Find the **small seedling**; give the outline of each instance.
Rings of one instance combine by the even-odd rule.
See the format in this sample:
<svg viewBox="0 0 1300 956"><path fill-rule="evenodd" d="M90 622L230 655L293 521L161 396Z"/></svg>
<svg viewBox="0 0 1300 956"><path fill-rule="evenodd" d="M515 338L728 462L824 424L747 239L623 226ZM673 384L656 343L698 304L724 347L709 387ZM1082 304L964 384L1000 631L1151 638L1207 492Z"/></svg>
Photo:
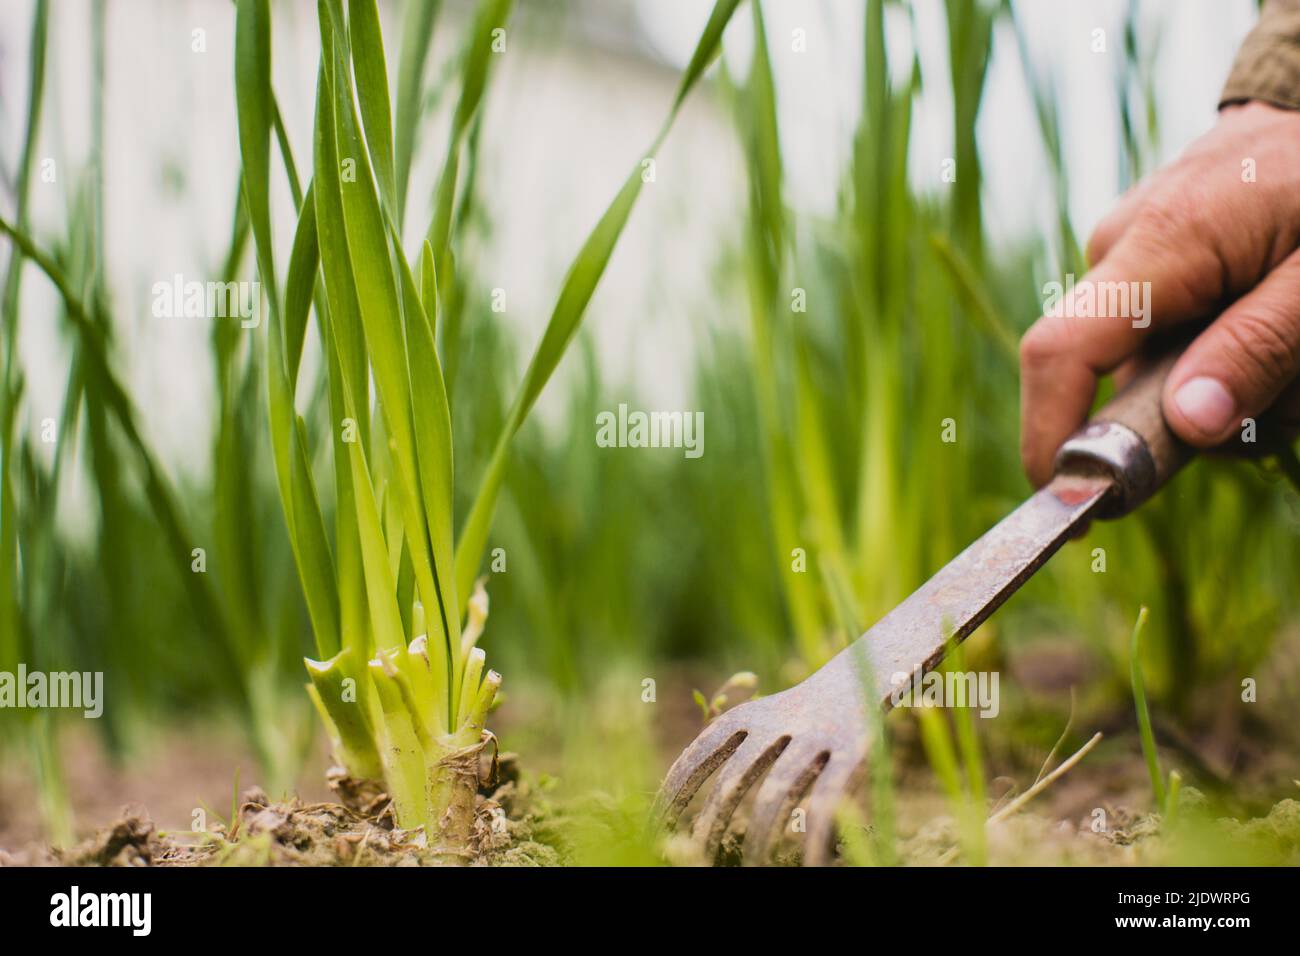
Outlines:
<svg viewBox="0 0 1300 956"><path fill-rule="evenodd" d="M1176 803L1181 783L1181 777L1176 770L1170 772L1167 786L1162 776L1146 697L1144 677L1140 660L1141 640L1149 611L1144 605L1140 610L1132 632L1130 647L1130 676L1142 748L1157 807L1167 822L1172 822L1176 809Z"/></svg>

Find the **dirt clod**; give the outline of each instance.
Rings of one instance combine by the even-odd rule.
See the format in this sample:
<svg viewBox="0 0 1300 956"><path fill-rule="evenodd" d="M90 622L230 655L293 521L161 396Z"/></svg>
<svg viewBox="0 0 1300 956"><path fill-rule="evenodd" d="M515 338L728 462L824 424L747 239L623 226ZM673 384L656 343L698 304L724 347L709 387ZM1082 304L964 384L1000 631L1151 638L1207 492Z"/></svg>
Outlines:
<svg viewBox="0 0 1300 956"><path fill-rule="evenodd" d="M125 816L70 850L56 853L59 862L64 865L81 866L148 866L152 864L157 839L152 821L142 814L133 813Z"/></svg>
<svg viewBox="0 0 1300 956"><path fill-rule="evenodd" d="M340 801L346 807L364 815L378 815L389 799L380 781L354 778L342 766L332 766L326 772L326 780L331 791L337 794Z"/></svg>

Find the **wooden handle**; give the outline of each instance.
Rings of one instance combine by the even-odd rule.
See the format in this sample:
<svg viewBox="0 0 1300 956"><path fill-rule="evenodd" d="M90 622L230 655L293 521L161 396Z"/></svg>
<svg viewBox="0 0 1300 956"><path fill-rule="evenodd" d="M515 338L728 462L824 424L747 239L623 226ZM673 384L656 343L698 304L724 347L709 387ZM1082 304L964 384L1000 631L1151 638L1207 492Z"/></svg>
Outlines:
<svg viewBox="0 0 1300 956"><path fill-rule="evenodd" d="M1056 473L1108 473L1116 483L1116 491L1099 517L1114 518L1129 513L1157 491L1192 457L1192 449L1175 436L1164 419L1161 401L1164 383L1182 351L1181 347L1166 352L1142 371L1095 414L1086 426L1065 442L1056 455Z"/></svg>

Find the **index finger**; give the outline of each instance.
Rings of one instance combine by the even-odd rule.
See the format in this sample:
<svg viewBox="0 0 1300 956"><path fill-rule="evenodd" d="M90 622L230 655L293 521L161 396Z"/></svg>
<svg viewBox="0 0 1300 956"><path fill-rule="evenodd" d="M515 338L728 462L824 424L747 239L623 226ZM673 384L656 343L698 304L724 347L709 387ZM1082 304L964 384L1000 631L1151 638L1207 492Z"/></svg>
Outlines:
<svg viewBox="0 0 1300 956"><path fill-rule="evenodd" d="M1135 354L1152 331L1206 315L1224 290L1222 266L1210 243L1187 241L1187 230L1159 213L1146 213L1081 280L1045 287L1045 314L1027 332L1021 341L1021 455L1026 472L1037 487L1051 479L1053 458L1061 443L1084 423L1094 400L1098 379Z"/></svg>

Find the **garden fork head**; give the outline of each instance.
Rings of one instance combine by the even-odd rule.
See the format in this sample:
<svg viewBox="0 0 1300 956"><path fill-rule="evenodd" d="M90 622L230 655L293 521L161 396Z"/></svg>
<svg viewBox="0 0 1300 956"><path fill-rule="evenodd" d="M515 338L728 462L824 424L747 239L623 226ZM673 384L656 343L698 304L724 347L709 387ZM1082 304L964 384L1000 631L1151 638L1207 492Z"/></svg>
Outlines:
<svg viewBox="0 0 1300 956"><path fill-rule="evenodd" d="M824 863L838 801L852 786L864 767L871 730L864 702L864 683L847 654L841 654L803 683L775 695L744 703L720 715L683 753L671 767L660 794L659 817L672 823L711 774L717 771L716 782L694 824L693 833L710 859L714 858L735 809L764 772L745 833L743 856L749 863L767 860L779 826L790 820L796 807L803 806L807 832L805 863Z"/></svg>
<svg viewBox="0 0 1300 956"><path fill-rule="evenodd" d="M912 678L937 666L952 643L965 639L1068 539L1095 517L1112 518L1126 514L1161 487L1192 455L1172 433L1163 418L1160 399L1165 379L1182 349L1174 347L1142 371L1057 452L1055 478L941 570L855 642L801 684L779 694L743 704L713 722L671 767L657 802L660 819L674 820L709 776L718 770L719 778L695 824L694 832L713 856L732 815L744 795L765 772L742 849L748 863L765 861L775 828L807 794L805 863L825 861L837 802L865 765L874 707L887 709Z"/></svg>

